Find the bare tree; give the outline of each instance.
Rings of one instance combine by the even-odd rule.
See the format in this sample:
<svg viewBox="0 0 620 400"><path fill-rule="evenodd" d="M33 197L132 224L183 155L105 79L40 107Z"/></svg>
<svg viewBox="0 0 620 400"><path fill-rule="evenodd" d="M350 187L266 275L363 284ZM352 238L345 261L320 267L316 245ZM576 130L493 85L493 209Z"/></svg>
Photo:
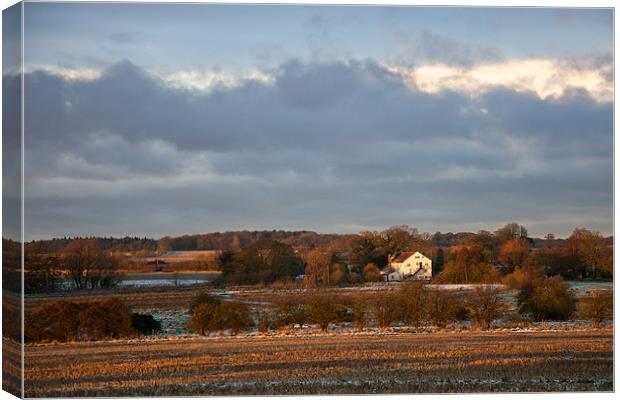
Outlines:
<svg viewBox="0 0 620 400"><path fill-rule="evenodd" d="M468 308L473 322L479 327L484 330L488 329L491 327L493 320L498 319L506 309L506 306L501 297L502 292L498 288L476 287L473 293L468 298Z"/></svg>
<svg viewBox="0 0 620 400"><path fill-rule="evenodd" d="M64 265L68 270L75 287L79 289L86 288L109 287L115 285L118 279L117 260L109 254L101 250L98 244L95 240L87 239L73 240L66 248L62 256L62 260Z"/></svg>

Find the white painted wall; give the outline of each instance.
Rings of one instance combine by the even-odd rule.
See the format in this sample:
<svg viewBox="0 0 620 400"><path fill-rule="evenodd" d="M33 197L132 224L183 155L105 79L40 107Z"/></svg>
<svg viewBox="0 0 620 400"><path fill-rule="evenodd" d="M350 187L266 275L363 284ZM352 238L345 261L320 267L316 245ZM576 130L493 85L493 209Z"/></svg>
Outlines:
<svg viewBox="0 0 620 400"><path fill-rule="evenodd" d="M430 259L419 252L415 252L414 254L401 263L391 263L392 268L396 271L405 279L409 276L414 274L420 269L422 270L415 277L419 279L432 278L432 263L431 259Z"/></svg>

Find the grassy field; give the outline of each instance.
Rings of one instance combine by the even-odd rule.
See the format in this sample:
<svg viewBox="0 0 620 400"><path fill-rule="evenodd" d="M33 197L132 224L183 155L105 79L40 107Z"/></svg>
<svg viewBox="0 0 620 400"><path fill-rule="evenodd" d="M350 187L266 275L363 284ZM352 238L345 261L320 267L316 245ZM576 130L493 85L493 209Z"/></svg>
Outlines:
<svg viewBox="0 0 620 400"><path fill-rule="evenodd" d="M135 341L54 344L26 346L26 397L61 396L147 396L249 394L389 393L501 392L520 391L613 391L613 345L612 330L592 331L567 331L524 333L482 333L478 332L381 335L332 335L303 337L201 338L197 337Z"/></svg>

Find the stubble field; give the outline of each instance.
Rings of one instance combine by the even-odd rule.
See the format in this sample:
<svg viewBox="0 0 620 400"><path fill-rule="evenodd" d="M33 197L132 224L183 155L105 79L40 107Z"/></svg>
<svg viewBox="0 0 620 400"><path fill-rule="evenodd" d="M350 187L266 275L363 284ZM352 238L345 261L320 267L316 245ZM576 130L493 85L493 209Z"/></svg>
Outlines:
<svg viewBox="0 0 620 400"><path fill-rule="evenodd" d="M402 393L495 392L530 391L613 391L613 340L611 328L606 330L534 332L480 332L395 334L323 335L300 337L188 337L164 338L135 341L89 342L26 346L26 397L81 396L146 396L252 394Z"/></svg>

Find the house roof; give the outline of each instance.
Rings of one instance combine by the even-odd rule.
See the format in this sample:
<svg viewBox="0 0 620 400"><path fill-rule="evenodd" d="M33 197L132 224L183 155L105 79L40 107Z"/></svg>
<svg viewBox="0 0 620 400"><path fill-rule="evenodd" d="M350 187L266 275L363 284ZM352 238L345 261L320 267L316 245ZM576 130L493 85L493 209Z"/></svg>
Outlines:
<svg viewBox="0 0 620 400"><path fill-rule="evenodd" d="M429 258L422 253L418 251L414 251L416 252L402 252L398 254L395 258L390 261L393 263L402 263L412 256L418 253L424 257Z"/></svg>
<svg viewBox="0 0 620 400"><path fill-rule="evenodd" d="M401 252L397 257L392 260L392 262L397 263L401 263L408 259L410 257L416 253L414 252Z"/></svg>

